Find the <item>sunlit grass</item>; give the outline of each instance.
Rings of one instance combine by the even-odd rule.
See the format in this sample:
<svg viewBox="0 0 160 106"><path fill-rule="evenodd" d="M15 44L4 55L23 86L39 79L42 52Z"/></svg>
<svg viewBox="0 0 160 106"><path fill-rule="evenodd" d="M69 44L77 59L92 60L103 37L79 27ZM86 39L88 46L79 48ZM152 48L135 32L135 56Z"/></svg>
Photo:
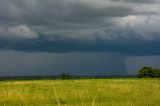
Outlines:
<svg viewBox="0 0 160 106"><path fill-rule="evenodd" d="M21 81L1 81L0 84L0 106L160 106L160 80L158 79L95 79L89 80L43 80Z"/></svg>

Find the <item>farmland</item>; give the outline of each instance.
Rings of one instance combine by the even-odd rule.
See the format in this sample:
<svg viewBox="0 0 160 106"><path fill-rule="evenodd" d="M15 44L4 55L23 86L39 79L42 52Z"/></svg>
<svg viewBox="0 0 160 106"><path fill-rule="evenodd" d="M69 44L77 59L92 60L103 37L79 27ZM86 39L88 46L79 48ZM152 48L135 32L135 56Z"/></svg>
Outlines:
<svg viewBox="0 0 160 106"><path fill-rule="evenodd" d="M158 79L141 79L132 78L128 79L93 79L71 80L16 80L0 81L0 106L160 106L160 80Z"/></svg>

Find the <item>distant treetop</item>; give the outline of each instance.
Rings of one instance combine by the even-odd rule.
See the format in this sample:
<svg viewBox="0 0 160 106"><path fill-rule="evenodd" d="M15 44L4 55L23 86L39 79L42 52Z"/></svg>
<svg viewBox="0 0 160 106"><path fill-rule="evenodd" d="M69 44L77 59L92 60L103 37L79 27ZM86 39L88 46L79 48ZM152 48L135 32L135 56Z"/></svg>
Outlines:
<svg viewBox="0 0 160 106"><path fill-rule="evenodd" d="M146 67L142 67L139 71L137 75L138 78L160 78L160 69L158 68L151 67L149 66L144 66Z"/></svg>

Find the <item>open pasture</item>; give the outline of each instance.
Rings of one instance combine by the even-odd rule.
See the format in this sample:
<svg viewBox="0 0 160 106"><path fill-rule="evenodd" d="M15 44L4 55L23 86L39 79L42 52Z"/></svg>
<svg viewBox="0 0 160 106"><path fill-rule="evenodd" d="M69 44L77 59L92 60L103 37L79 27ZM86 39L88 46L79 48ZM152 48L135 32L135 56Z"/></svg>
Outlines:
<svg viewBox="0 0 160 106"><path fill-rule="evenodd" d="M160 80L158 79L134 79L130 78L132 79L94 79L72 80L22 80L16 81L18 80L12 81L0 81L0 106L160 106Z"/></svg>

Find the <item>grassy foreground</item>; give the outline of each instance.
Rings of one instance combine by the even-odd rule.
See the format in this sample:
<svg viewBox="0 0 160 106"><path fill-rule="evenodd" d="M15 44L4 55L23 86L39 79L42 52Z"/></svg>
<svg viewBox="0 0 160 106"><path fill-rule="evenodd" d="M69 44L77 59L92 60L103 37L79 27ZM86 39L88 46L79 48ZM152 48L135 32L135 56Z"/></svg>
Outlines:
<svg viewBox="0 0 160 106"><path fill-rule="evenodd" d="M42 80L20 81L0 81L0 106L160 106L160 80L158 79L96 79L98 80L95 79L91 80Z"/></svg>

